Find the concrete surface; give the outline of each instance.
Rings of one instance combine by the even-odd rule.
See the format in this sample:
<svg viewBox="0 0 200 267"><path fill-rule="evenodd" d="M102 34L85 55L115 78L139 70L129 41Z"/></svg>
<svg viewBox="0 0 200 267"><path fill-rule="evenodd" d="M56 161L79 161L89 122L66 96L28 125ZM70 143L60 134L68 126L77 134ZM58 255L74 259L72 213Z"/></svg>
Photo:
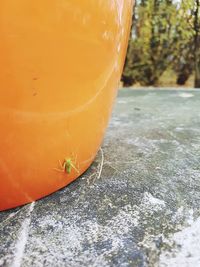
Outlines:
<svg viewBox="0 0 200 267"><path fill-rule="evenodd" d="M200 267L200 118L200 92L196 91L154 90L122 90L119 94L112 119L103 145L93 165L83 176L66 188L42 200L15 210L0 213L0 266L27 267L31 266L76 267L83 266L108 267L112 266L121 267L137 266L186 267Z"/></svg>

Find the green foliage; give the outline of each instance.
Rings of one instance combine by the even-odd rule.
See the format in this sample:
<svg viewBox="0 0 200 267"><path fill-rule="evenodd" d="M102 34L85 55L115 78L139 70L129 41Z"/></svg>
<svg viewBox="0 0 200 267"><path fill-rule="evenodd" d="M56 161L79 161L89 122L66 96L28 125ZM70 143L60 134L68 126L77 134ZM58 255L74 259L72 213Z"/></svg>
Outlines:
<svg viewBox="0 0 200 267"><path fill-rule="evenodd" d="M200 58L200 54L195 50L200 50L200 27L199 29L200 21L199 0L181 0L177 1L169 0L141 0L136 3L134 10L132 33L127 55L124 71L122 76L122 80L125 86L138 82L142 85L148 86L149 85L153 86L157 84L159 79L166 70L172 67L177 74L177 83L184 83L189 77L195 69L195 63L196 57Z"/></svg>

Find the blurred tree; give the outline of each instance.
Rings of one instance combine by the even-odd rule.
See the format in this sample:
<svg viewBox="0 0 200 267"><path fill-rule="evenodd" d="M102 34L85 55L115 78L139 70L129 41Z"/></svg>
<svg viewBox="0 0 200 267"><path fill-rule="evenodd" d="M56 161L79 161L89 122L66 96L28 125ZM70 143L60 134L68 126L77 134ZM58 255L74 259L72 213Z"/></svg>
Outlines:
<svg viewBox="0 0 200 267"><path fill-rule="evenodd" d="M133 55L133 51L131 51L133 46L132 43L132 37L133 25L135 25L136 19L135 13L137 4L137 0L135 0L133 8L133 13L132 20L131 31L130 35L129 42L126 59L125 62L124 69L122 75L121 81L122 81L124 86L130 86L135 83L135 79L133 74L132 71L134 67L131 64L131 60L135 60L135 56Z"/></svg>
<svg viewBox="0 0 200 267"><path fill-rule="evenodd" d="M177 58L177 62L175 65L175 71L177 74L177 81L176 81L178 85L185 85L188 80L192 74L194 69L194 56L192 52L191 54L191 49L193 44L188 43L184 48L180 56L180 57Z"/></svg>
<svg viewBox="0 0 200 267"><path fill-rule="evenodd" d="M177 75L177 84L180 85L184 85L187 81L194 70L194 42L193 17L192 13L193 7L193 1L191 0L183 0L179 2L179 3L177 15L178 19L178 23L176 29L177 40L175 41L177 42L176 46L177 50L174 56L174 60L173 67Z"/></svg>
<svg viewBox="0 0 200 267"><path fill-rule="evenodd" d="M194 71L195 75L195 83L193 87L200 88L200 0L182 0L180 5L180 9L179 13L180 13L182 17L180 21L180 26L177 32L178 39L180 44L179 45L179 51L178 55L176 59L175 69L178 75L177 80L177 84L184 85L187 80Z"/></svg>
<svg viewBox="0 0 200 267"><path fill-rule="evenodd" d="M195 88L200 88L200 0L195 0L194 9L194 45L195 65Z"/></svg>
<svg viewBox="0 0 200 267"><path fill-rule="evenodd" d="M132 31L132 39L129 44L126 63L122 79L125 85L135 82L138 82L143 85L156 85L159 79L159 78L172 62L173 58L172 56L174 48L174 38L177 38L174 34L174 28L177 10L176 7L171 0L142 0L135 6L135 18Z"/></svg>
<svg viewBox="0 0 200 267"><path fill-rule="evenodd" d="M177 75L177 83L183 85L187 81L191 74L195 71L195 87L200 87L200 0L138 0L134 8L133 24L131 37L124 70L122 80L125 86L128 86L138 82L142 85L149 86L155 86L164 72L169 68L173 68Z"/></svg>

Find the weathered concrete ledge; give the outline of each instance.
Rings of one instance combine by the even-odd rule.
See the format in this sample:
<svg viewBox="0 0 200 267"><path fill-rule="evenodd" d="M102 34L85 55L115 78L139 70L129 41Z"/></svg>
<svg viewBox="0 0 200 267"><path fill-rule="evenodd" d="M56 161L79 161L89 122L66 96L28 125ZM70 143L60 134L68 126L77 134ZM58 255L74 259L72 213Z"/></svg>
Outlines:
<svg viewBox="0 0 200 267"><path fill-rule="evenodd" d="M31 266L74 267L84 266L105 267L109 266L124 267L134 266L189 267L200 266L200 131L200 92L196 91L158 90L122 90L119 94L112 119L103 146L91 168L79 179L64 189L42 200L15 210L0 213L0 266L27 267Z"/></svg>

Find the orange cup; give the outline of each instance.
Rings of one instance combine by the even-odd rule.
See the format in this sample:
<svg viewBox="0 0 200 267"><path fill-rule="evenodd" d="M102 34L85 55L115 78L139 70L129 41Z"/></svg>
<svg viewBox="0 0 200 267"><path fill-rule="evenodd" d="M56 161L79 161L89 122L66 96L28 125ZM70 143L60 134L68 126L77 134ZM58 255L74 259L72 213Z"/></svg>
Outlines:
<svg viewBox="0 0 200 267"><path fill-rule="evenodd" d="M0 56L1 60L0 71L0 122L1 126L0 137L0 211L34 201L55 191L65 186L74 180L88 168L94 159L102 141L112 109L113 102L116 95L124 61L130 28L132 0L92 0L36 0L32 1L22 0L0 0Z"/></svg>

